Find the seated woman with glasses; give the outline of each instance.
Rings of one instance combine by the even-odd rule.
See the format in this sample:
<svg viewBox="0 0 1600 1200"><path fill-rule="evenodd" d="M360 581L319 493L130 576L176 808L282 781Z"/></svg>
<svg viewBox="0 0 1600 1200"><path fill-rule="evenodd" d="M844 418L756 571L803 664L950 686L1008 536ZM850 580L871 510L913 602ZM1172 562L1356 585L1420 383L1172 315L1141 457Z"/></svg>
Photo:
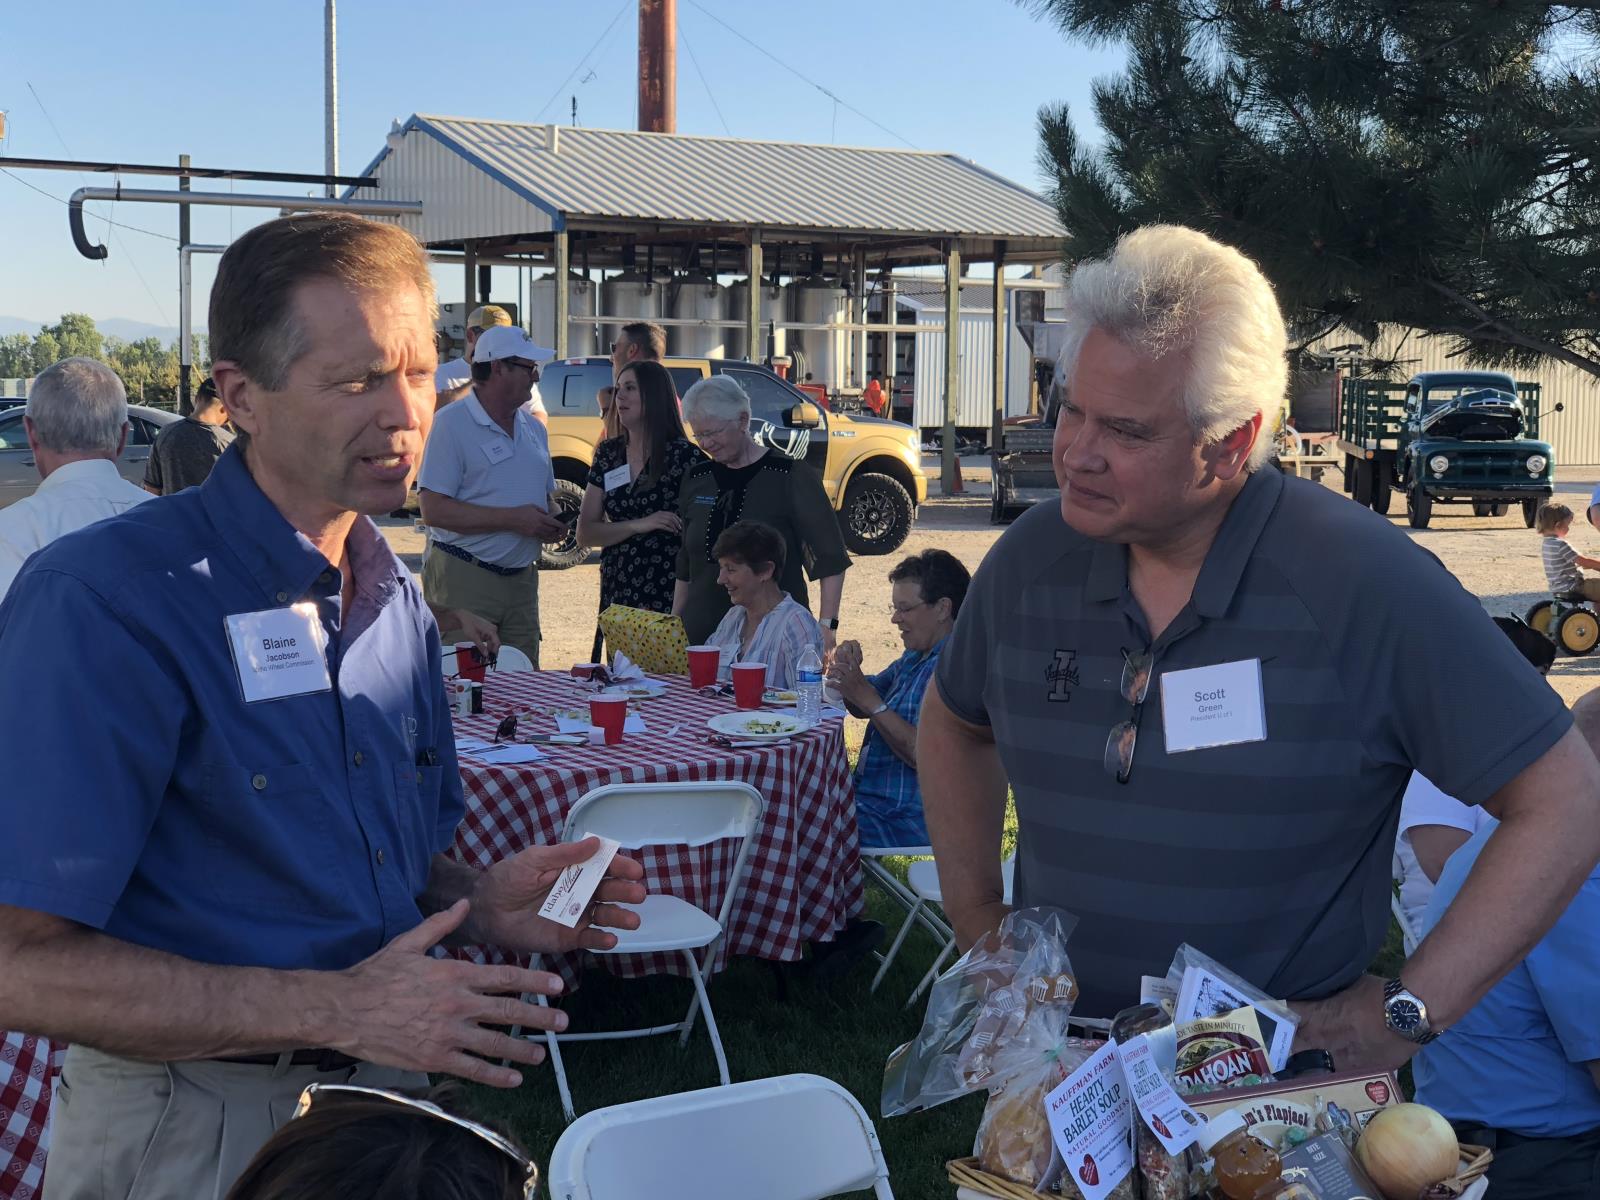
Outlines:
<svg viewBox="0 0 1600 1200"><path fill-rule="evenodd" d="M456 1094L449 1084L423 1099L387 1090L354 1085L313 1083L304 1089L293 1117L263 1145L227 1194L227 1200L534 1200L539 1172L527 1154L499 1132L449 1111L434 1101Z"/></svg>
<svg viewBox="0 0 1600 1200"><path fill-rule="evenodd" d="M778 585L787 552L783 538L774 528L758 522L742 521L727 528L717 539L713 550L719 566L717 581L729 597L730 607L706 644L719 647L724 677L735 662L765 663L767 688L787 690L795 686L796 666L808 645L821 651L821 629L810 613Z"/></svg>
<svg viewBox="0 0 1600 1200"><path fill-rule="evenodd" d="M862 670L863 655L859 643L849 640L838 645L828 676L852 714L870 721L852 782L862 845L873 847L905 847L929 845L916 768L917 719L925 692L969 586L970 574L959 560L943 550L931 549L903 560L888 574L892 585L892 623L898 628L906 652L882 672L868 677Z"/></svg>

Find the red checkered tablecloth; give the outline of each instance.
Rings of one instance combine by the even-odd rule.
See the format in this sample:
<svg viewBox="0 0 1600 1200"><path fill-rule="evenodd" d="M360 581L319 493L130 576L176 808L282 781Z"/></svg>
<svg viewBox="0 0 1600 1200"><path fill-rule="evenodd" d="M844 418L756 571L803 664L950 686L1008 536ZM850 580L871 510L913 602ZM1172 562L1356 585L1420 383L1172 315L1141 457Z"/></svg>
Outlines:
<svg viewBox="0 0 1600 1200"><path fill-rule="evenodd" d="M604 784L731 780L751 783L767 805L714 971L730 953L791 962L801 957L806 941L830 938L863 906L858 840L840 719L833 719L787 742L753 748L722 749L707 743L707 719L735 709L731 698L706 698L692 692L683 678L665 677L666 695L636 704L649 730L612 747L541 747L549 757L537 763L496 766L461 758L467 810L452 853L464 863L483 868L530 845L558 841L569 809L584 794ZM506 711L533 710L519 718L519 731L555 732L554 719L539 714L554 708L588 706L583 686L564 673L540 672L488 676L484 716L456 718L456 733L489 739ZM715 915L724 897L738 843L720 842L703 847L655 846L639 852L650 891L678 896ZM683 970L676 954L603 958L617 973L632 976ZM542 963L576 984L580 966L576 955ZM485 962L518 961L493 947L475 947L458 953Z"/></svg>
<svg viewBox="0 0 1600 1200"><path fill-rule="evenodd" d="M54 1080L59 1073L66 1046L29 1035L7 1032L0 1034L0 1200L36 1200L40 1195L49 1142L49 1120Z"/></svg>

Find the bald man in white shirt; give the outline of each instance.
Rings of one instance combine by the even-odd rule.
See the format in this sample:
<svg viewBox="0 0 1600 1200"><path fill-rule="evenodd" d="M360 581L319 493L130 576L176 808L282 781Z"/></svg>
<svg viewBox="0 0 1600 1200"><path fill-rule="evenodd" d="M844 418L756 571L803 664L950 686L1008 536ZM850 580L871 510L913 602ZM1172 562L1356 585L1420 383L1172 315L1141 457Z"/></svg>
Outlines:
<svg viewBox="0 0 1600 1200"><path fill-rule="evenodd" d="M72 357L50 366L33 381L23 423L43 482L32 496L0 510L0 598L5 597L29 556L60 537L152 499L151 494L122 478L116 465L129 431L126 396L121 380L108 366L90 358Z"/></svg>

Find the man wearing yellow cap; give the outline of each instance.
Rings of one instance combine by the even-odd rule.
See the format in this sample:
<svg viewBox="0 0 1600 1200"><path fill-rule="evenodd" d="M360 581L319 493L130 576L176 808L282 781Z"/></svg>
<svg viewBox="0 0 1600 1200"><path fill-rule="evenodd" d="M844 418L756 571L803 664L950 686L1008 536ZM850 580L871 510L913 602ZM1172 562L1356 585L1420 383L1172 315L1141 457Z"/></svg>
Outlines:
<svg viewBox="0 0 1600 1200"><path fill-rule="evenodd" d="M465 354L440 364L435 374L436 410L465 397L471 389L471 361L478 338L485 329L500 326L510 326L514 324L510 313L501 306L490 304L474 308L468 316L465 328Z"/></svg>

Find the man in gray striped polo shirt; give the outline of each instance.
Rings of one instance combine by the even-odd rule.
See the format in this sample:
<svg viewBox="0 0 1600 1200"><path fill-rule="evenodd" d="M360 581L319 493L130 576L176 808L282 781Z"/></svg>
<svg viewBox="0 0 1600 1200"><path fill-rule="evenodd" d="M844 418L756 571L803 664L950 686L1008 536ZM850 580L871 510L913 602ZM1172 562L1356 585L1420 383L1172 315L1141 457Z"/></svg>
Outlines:
<svg viewBox="0 0 1600 1200"><path fill-rule="evenodd" d="M947 909L964 948L1004 917L997 847L1009 781L1019 816L1016 905L1056 904L1080 918L1068 947L1082 990L1079 1013L1104 1017L1137 1000L1140 974L1163 975L1176 947L1186 940L1303 1011L1298 1047L1327 1047L1341 1067L1394 1066L1465 1011L1542 936L1600 857L1600 767L1555 695L1440 563L1387 521L1322 487L1270 469L1268 431L1286 390L1285 329L1269 284L1245 257L1191 230L1154 226L1126 236L1107 260L1080 265L1067 285L1071 332L1058 369L1067 386L1053 450L1062 504L1034 508L1001 537L977 574L922 711L917 764ZM1402 792L1413 769L1503 821L1454 907L1406 965L1403 983L1364 976L1388 929L1391 855Z"/></svg>

